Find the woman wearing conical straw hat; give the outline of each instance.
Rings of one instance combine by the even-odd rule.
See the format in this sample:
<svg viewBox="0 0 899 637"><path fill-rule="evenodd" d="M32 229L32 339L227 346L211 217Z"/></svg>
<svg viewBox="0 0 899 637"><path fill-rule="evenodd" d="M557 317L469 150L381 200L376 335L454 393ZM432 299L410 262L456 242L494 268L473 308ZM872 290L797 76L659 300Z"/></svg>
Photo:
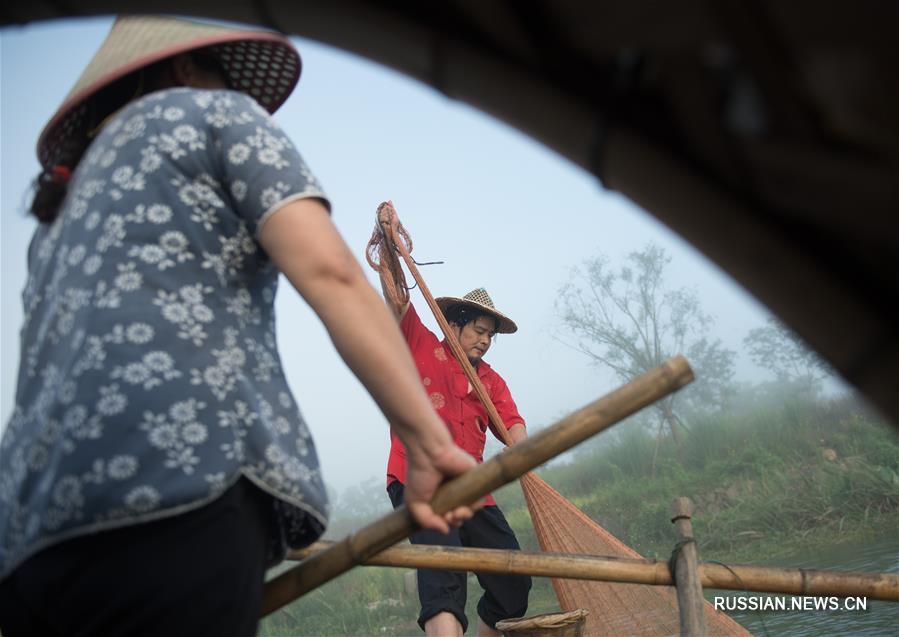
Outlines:
<svg viewBox="0 0 899 637"><path fill-rule="evenodd" d="M468 507L437 517L427 503L440 481L475 464L453 442L425 396L400 331L332 225L325 193L270 115L287 99L300 75L300 58L290 42L279 35L161 17L134 16L119 19L37 142L42 170L31 209L40 222L31 244L15 408L0 445L0 628L4 635L253 635L259 614L264 571L290 547L304 546L322 534L327 514L325 491L313 444L283 375L275 342L273 304L279 271L284 274L326 324L337 349L401 433L412 457L407 502L420 525L441 531L472 516Z"/></svg>

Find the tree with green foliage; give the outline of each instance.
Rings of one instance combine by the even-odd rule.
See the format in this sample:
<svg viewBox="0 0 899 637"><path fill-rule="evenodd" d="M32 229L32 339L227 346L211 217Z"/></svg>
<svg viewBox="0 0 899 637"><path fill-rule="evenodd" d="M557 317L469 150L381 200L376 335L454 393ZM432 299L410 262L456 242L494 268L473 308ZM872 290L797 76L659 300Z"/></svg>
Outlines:
<svg viewBox="0 0 899 637"><path fill-rule="evenodd" d="M774 317L769 317L765 326L752 329L743 341L751 359L755 364L773 373L780 386L789 385L792 391L801 391L812 397L817 396L821 390L823 381L834 373L832 368L816 354L808 348L796 334Z"/></svg>
<svg viewBox="0 0 899 637"><path fill-rule="evenodd" d="M685 354L696 374L696 381L685 389L653 404L659 419L660 433L666 424L675 442L679 444L684 423L680 415L685 408L705 412L720 409L731 389L734 370L734 353L709 334L714 320L703 311L696 293L684 287L669 290L665 282L665 272L671 260L663 248L650 243L641 250L629 254L624 265L615 270L604 255L597 255L574 269L572 280L561 289L555 307L567 334L559 339L588 356L594 364L610 369L621 381L627 381L655 367L674 355Z"/></svg>

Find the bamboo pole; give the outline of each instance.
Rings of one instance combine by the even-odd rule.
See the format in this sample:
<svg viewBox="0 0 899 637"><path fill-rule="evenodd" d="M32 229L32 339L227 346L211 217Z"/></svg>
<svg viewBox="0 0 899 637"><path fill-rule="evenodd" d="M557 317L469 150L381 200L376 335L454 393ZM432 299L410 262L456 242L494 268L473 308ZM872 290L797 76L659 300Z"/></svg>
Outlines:
<svg viewBox="0 0 899 637"><path fill-rule="evenodd" d="M668 562L659 560L553 553L433 546L402 545L387 549L364 560L363 565L408 568L420 568L500 574L510 574L662 586L674 586ZM808 596L861 596L884 601L899 602L899 573L875 573L784 568L700 562L697 567L703 588L790 594ZM334 545L330 542L318 542L305 549L291 552L287 559L305 559Z"/></svg>
<svg viewBox="0 0 899 637"><path fill-rule="evenodd" d="M704 637L706 633L704 617L704 599L698 571L698 556L693 534L691 520L693 506L689 498L679 497L674 499L672 510L673 516L671 521L675 526L678 538L678 543L673 561L673 568L678 600L680 633L682 637Z"/></svg>
<svg viewBox="0 0 899 637"><path fill-rule="evenodd" d="M456 507L472 503L485 494L520 477L527 472L646 406L692 381L693 375L685 358L678 356L564 418L560 421L517 444L440 487L431 503L435 512L442 514ZM406 508L402 507L351 535L327 550L310 557L299 565L275 578L266 584L262 613L266 615L343 573L413 533L416 528Z"/></svg>

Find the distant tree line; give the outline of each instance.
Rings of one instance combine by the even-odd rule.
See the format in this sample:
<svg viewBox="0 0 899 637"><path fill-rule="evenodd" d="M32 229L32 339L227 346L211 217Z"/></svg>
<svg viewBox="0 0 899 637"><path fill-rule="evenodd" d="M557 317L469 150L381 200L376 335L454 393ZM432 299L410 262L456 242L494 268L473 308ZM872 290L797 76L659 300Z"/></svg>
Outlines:
<svg viewBox="0 0 899 637"><path fill-rule="evenodd" d="M606 255L598 254L573 269L571 280L560 289L555 306L562 328L557 338L585 355L597 366L608 369L620 380L627 381L655 367L674 355L685 354L696 374L696 381L687 388L653 404L660 433L667 428L675 442L680 443L682 430L687 428L685 414L714 412L724 409L735 390L734 374L736 354L713 335L714 319L704 311L697 292L685 286L673 287L665 280L671 258L662 247L649 243L641 250L629 253L622 265L614 267ZM752 329L743 341L751 360L774 375L777 383L813 395L817 394L830 370L799 338L774 318L770 318L765 326Z"/></svg>

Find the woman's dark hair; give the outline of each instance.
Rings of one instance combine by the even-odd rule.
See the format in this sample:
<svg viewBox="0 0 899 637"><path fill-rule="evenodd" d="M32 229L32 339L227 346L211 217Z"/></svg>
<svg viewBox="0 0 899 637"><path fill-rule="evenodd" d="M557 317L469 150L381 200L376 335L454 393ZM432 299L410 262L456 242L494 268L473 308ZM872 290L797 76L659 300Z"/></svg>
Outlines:
<svg viewBox="0 0 899 637"><path fill-rule="evenodd" d="M34 195L29 211L42 223L53 223L68 191L69 180L95 135L109 116L131 101L161 87L171 59L169 57L125 76L101 89L89 99L87 106L87 116L84 128L85 134L74 139L69 147L60 152L56 165L44 168L33 182ZM226 82L228 77L218 58L207 50L201 49L189 53L193 61L202 71L218 73Z"/></svg>
<svg viewBox="0 0 899 637"><path fill-rule="evenodd" d="M190 53L190 55L195 65L203 71L209 73L213 73L219 75L231 89L231 83L227 72L220 58L207 48L205 49L199 49Z"/></svg>
<svg viewBox="0 0 899 637"><path fill-rule="evenodd" d="M465 304L456 304L446 309L444 315L448 323L456 325L461 328L483 316L493 319L497 328L499 327L499 322L496 317L489 313Z"/></svg>
<svg viewBox="0 0 899 637"><path fill-rule="evenodd" d="M66 161L61 157L61 163L48 169L44 169L35 179L33 184L34 196L31 203L30 212L37 218L40 223L51 223L57 216L59 207L66 195L72 170L68 167L70 162ZM77 155L83 154L83 150Z"/></svg>

